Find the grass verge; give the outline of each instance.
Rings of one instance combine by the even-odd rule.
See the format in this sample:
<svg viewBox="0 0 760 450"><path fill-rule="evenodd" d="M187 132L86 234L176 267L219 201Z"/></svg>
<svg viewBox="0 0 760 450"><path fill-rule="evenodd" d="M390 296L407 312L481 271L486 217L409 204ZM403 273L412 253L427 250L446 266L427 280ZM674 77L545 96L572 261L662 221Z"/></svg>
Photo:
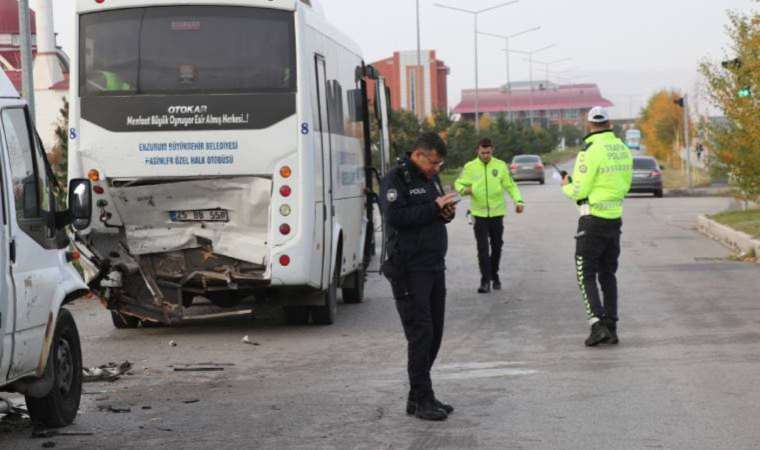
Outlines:
<svg viewBox="0 0 760 450"><path fill-rule="evenodd" d="M454 181L460 176L462 169L460 168L447 168L438 174L441 180L442 185L446 188L451 187L453 190Z"/></svg>
<svg viewBox="0 0 760 450"><path fill-rule="evenodd" d="M740 211L735 211L722 213L710 216L710 218L722 224L730 227L736 230L743 232L756 238L760 238L760 209L752 209L754 210Z"/></svg>
<svg viewBox="0 0 760 450"><path fill-rule="evenodd" d="M688 176L686 171L679 168L673 169L669 167L663 171L663 185L665 189L684 189L688 188ZM692 181L693 187L707 187L711 185L712 181L708 172L696 169L692 172Z"/></svg>

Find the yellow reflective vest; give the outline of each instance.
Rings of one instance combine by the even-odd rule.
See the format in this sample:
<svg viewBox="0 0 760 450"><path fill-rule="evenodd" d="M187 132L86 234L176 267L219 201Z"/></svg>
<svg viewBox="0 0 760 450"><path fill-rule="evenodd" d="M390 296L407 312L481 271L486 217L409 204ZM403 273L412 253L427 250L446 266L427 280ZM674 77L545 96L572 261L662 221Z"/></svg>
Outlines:
<svg viewBox="0 0 760 450"><path fill-rule="evenodd" d="M591 134L585 138L586 146L585 150L580 152L576 161L571 183L564 186L563 190L566 196L579 203L582 208L589 208L588 213L593 216L605 219L618 219L622 217L623 211L623 200L631 188L633 173L633 159L629 148L610 130Z"/></svg>
<svg viewBox="0 0 760 450"><path fill-rule="evenodd" d="M507 163L494 157L486 164L478 157L465 165L461 175L455 182L455 188L461 195L465 195L465 189L469 187L472 191L471 214L476 217L487 218L505 216L507 212L504 194L506 190L515 203L524 203L521 194L516 184L512 178Z"/></svg>

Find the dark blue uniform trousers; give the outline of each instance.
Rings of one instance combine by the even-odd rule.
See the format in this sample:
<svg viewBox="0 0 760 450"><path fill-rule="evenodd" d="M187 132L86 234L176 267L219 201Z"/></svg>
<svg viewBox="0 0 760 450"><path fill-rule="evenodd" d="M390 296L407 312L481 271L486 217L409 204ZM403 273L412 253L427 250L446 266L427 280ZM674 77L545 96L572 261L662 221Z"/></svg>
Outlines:
<svg viewBox="0 0 760 450"><path fill-rule="evenodd" d="M444 324L446 290L445 271L435 272L411 272L407 274L407 279L409 295L395 300L408 344L408 373L410 381L410 399L417 401L429 400L434 398L430 373L432 367L438 354L442 339Z"/></svg>

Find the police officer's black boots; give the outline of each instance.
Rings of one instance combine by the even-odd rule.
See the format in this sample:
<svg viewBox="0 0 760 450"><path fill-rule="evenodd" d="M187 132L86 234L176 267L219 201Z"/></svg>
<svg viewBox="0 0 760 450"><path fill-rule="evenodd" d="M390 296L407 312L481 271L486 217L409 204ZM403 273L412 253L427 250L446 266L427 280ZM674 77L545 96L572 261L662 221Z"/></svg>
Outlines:
<svg viewBox="0 0 760 450"><path fill-rule="evenodd" d="M502 289L502 285L500 280L498 276L493 279L493 289L497 291L499 291Z"/></svg>
<svg viewBox="0 0 760 450"><path fill-rule="evenodd" d="M433 399L425 399L417 402L416 401L414 414L418 419L433 421L439 421L446 420L448 416L445 410L442 409L437 406L437 402Z"/></svg>
<svg viewBox="0 0 760 450"><path fill-rule="evenodd" d="M617 332L617 325L615 321L608 318L602 320L605 324L611 335L611 339L608 339L606 343L611 345L615 345L619 344L619 340Z"/></svg>
<svg viewBox="0 0 760 450"><path fill-rule="evenodd" d="M598 321L592 325L590 334L588 338L586 339L585 344L588 347L592 347L597 345L601 343L608 342L612 337L611 333L604 322Z"/></svg>
<svg viewBox="0 0 760 450"><path fill-rule="evenodd" d="M414 394L411 390L407 401L406 410L407 415L415 415L417 403L414 399ZM434 399L435 406L439 409L444 411L448 415L452 414L454 410L453 406L441 402L437 399Z"/></svg>
<svg viewBox="0 0 760 450"><path fill-rule="evenodd" d="M490 281L484 281L486 282L481 282L481 284L477 291L480 294L486 294L491 292L491 285Z"/></svg>

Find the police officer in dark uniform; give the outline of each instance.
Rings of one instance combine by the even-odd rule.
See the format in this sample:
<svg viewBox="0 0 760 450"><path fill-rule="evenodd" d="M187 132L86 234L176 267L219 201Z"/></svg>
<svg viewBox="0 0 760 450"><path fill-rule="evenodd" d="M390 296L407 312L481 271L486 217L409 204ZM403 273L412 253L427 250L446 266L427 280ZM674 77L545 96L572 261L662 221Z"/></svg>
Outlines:
<svg viewBox="0 0 760 450"><path fill-rule="evenodd" d="M399 161L382 182L380 199L388 232L388 258L383 264L382 271L390 281L397 307L408 344L408 373L411 385L407 405L407 414L426 420L445 420L454 408L437 400L433 391L430 373L440 347L443 332L446 290L445 281L445 257L448 247L446 226L454 217L458 193L444 194L438 175L447 153L446 143L436 133L425 133L420 136L411 151Z"/></svg>

